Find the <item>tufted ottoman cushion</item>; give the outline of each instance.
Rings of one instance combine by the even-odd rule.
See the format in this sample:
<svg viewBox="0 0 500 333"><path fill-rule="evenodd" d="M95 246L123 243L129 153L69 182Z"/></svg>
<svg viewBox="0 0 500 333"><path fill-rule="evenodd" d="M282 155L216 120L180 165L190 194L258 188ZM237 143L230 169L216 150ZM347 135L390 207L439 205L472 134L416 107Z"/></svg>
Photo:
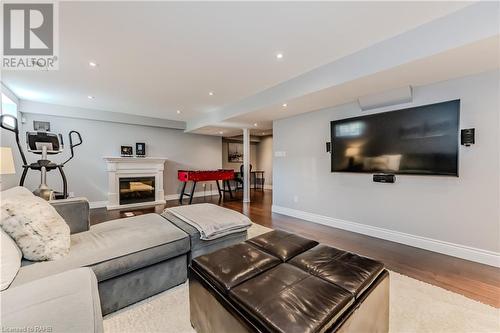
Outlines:
<svg viewBox="0 0 500 333"><path fill-rule="evenodd" d="M200 272L212 283L218 286L221 291L226 292L235 286L279 264L280 260L258 249L251 245L244 242L217 251L217 260L213 260L213 256L207 255L201 256L192 262L192 266Z"/></svg>
<svg viewBox="0 0 500 333"><path fill-rule="evenodd" d="M313 275L335 284L343 288L351 293L356 297L364 291L382 271L384 267L382 263L371 259L323 245L319 245L303 253L290 260L290 264L294 265Z"/></svg>
<svg viewBox="0 0 500 333"><path fill-rule="evenodd" d="M268 331L295 332L299 333L306 332L315 332L326 326L343 314L353 301L353 295L336 285L311 275L292 265L286 264L281 264L232 289L230 295L240 305L256 320L260 322Z"/></svg>
<svg viewBox="0 0 500 333"><path fill-rule="evenodd" d="M275 230L274 231L258 236L248 240L247 243L251 244L267 252L284 261L286 261L295 256L317 245L318 242L283 231Z"/></svg>

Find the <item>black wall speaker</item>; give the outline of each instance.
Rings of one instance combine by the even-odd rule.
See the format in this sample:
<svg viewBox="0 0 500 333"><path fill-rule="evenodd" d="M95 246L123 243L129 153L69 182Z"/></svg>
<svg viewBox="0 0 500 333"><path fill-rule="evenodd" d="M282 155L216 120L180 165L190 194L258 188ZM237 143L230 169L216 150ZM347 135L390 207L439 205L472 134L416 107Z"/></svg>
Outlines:
<svg viewBox="0 0 500 333"><path fill-rule="evenodd" d="M469 129L462 129L461 132L461 144L467 146L471 146L469 145L475 144L475 128L471 128Z"/></svg>
<svg viewBox="0 0 500 333"><path fill-rule="evenodd" d="M394 174L374 174L373 176L373 180L374 182L385 183L394 183L396 179L396 178Z"/></svg>

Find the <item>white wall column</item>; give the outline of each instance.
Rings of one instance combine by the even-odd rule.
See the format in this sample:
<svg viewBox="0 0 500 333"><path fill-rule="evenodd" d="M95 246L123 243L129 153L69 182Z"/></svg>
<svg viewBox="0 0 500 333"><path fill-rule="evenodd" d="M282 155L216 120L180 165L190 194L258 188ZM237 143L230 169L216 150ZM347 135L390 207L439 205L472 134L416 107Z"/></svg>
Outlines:
<svg viewBox="0 0 500 333"><path fill-rule="evenodd" d="M243 202L250 202L250 133L248 128L244 128L243 131L243 188Z"/></svg>

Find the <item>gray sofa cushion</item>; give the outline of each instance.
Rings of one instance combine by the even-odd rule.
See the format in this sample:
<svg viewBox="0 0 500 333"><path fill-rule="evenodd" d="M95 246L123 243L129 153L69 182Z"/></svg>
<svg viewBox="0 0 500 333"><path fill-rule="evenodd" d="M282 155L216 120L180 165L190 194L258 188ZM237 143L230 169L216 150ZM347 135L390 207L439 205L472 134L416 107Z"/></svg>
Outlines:
<svg viewBox="0 0 500 333"><path fill-rule="evenodd" d="M190 245L191 249L190 254L190 259L195 258L201 255L207 254L222 248L245 241L247 238L247 231L233 233L213 240L202 240L200 233L196 228L182 220L168 211L164 211L161 215L167 220L188 234L190 238Z"/></svg>
<svg viewBox="0 0 500 333"><path fill-rule="evenodd" d="M92 271L87 268L80 268L34 281L19 287L10 288L1 293L2 313L2 330L19 328L33 329L37 327L44 328L51 332L103 332L102 318L96 278Z"/></svg>
<svg viewBox="0 0 500 333"><path fill-rule="evenodd" d="M71 235L71 247L70 254L66 257L57 261L36 263L27 265L26 261L13 282L12 286L19 285L39 278L75 268L88 266L93 269L99 282L161 261L187 253L190 248L189 239L186 233L166 221L158 214L147 214L138 216L110 221L92 226L89 231Z"/></svg>

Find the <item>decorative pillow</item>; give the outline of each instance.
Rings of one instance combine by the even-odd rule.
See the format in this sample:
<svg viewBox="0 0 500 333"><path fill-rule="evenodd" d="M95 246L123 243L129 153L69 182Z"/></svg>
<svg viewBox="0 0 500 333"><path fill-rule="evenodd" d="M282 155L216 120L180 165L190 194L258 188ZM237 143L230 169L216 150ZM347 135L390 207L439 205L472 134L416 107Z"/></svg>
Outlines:
<svg viewBox="0 0 500 333"><path fill-rule="evenodd" d="M10 199L20 197L26 197L26 196L30 197L34 196L34 194L26 188L21 186L17 186L1 192L0 191L0 196L2 200Z"/></svg>
<svg viewBox="0 0 500 333"><path fill-rule="evenodd" d="M1 234L0 245L1 245L0 262L1 269L0 274L0 280L1 284L0 286L0 290L4 290L7 289L17 274L20 268L21 264L22 254L20 250L12 238L7 235L1 228L0 230Z"/></svg>
<svg viewBox="0 0 500 333"><path fill-rule="evenodd" d="M53 260L63 257L69 253L70 243L70 228L62 218L48 202L34 195L26 189L20 187L16 187L11 189L1 192L0 223L1 227L7 234L13 238L23 253L24 258L34 261Z"/></svg>

